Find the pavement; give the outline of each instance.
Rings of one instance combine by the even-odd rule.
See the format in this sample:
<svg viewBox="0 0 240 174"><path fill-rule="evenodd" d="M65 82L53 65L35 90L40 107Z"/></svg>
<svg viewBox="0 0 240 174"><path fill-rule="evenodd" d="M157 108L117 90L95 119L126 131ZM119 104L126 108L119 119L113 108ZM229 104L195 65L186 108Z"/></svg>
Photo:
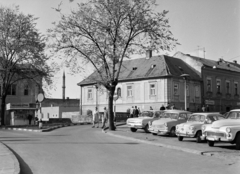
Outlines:
<svg viewBox="0 0 240 174"><path fill-rule="evenodd" d="M225 144L221 144L216 147L210 147L205 143L196 143L194 139L187 139L181 142L178 141L176 137L155 136L149 133L145 133L143 130L139 130L135 133L131 132L124 122L118 122L116 131L111 131L107 128L105 131L106 134L112 136L142 143L150 145L168 148L198 155L210 156L232 161L233 162L240 161L240 151L235 150L234 145ZM0 143L0 174L20 174L20 166L18 160L10 149L2 143ZM46 129L36 130L32 129L14 128L0 128L4 130L23 131L44 132L53 130L61 127L77 125L88 124L90 123L74 123L72 124L67 124L58 126L54 126L50 128Z"/></svg>

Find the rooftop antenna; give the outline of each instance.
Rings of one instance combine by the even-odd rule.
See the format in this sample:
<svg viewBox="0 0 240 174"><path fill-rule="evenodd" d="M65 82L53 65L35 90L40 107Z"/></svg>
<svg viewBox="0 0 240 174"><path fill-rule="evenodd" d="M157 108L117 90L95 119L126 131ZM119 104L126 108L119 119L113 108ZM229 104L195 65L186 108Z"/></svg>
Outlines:
<svg viewBox="0 0 240 174"><path fill-rule="evenodd" d="M197 51L198 49L198 57L200 57L199 52L201 50L203 50L203 54L204 54L203 56L205 60L205 51L206 53L205 48L205 47L200 48L200 46L196 46L198 47Z"/></svg>

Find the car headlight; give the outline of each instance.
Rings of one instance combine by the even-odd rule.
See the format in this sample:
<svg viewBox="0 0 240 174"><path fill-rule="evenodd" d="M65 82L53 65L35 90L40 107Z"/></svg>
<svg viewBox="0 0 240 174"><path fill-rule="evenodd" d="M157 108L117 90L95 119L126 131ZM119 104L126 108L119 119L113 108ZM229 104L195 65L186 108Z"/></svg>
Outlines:
<svg viewBox="0 0 240 174"><path fill-rule="evenodd" d="M163 125L167 127L167 123L163 123L165 124Z"/></svg>
<svg viewBox="0 0 240 174"><path fill-rule="evenodd" d="M202 132L204 132L206 128L206 126L204 124L201 129L202 129Z"/></svg>
<svg viewBox="0 0 240 174"><path fill-rule="evenodd" d="M227 134L228 133L232 132L231 131L231 130L228 126L226 129Z"/></svg>

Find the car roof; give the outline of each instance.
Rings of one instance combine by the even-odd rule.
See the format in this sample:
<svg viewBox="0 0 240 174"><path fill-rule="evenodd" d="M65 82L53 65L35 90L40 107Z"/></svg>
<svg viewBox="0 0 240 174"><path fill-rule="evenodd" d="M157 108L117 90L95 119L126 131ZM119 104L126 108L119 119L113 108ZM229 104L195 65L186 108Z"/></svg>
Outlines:
<svg viewBox="0 0 240 174"><path fill-rule="evenodd" d="M158 111L163 112L165 110L144 110L141 112L148 111L154 112Z"/></svg>
<svg viewBox="0 0 240 174"><path fill-rule="evenodd" d="M206 115L204 116L209 115L219 115L223 116L223 115L217 112L201 112L197 113L192 113L191 115L199 114L200 115Z"/></svg>
<svg viewBox="0 0 240 174"><path fill-rule="evenodd" d="M240 111L240 109L234 109L228 112L235 111Z"/></svg>

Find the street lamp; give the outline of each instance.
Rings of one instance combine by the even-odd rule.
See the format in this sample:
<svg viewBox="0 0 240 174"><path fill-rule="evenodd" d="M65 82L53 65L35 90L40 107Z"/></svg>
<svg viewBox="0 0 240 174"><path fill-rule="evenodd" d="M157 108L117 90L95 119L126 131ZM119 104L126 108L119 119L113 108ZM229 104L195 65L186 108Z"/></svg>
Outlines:
<svg viewBox="0 0 240 174"><path fill-rule="evenodd" d="M185 98L184 96L185 100L185 110L187 110L187 77L189 77L189 74L183 74L182 73L181 78L182 76L185 81L185 86L184 88L185 92L184 94Z"/></svg>

